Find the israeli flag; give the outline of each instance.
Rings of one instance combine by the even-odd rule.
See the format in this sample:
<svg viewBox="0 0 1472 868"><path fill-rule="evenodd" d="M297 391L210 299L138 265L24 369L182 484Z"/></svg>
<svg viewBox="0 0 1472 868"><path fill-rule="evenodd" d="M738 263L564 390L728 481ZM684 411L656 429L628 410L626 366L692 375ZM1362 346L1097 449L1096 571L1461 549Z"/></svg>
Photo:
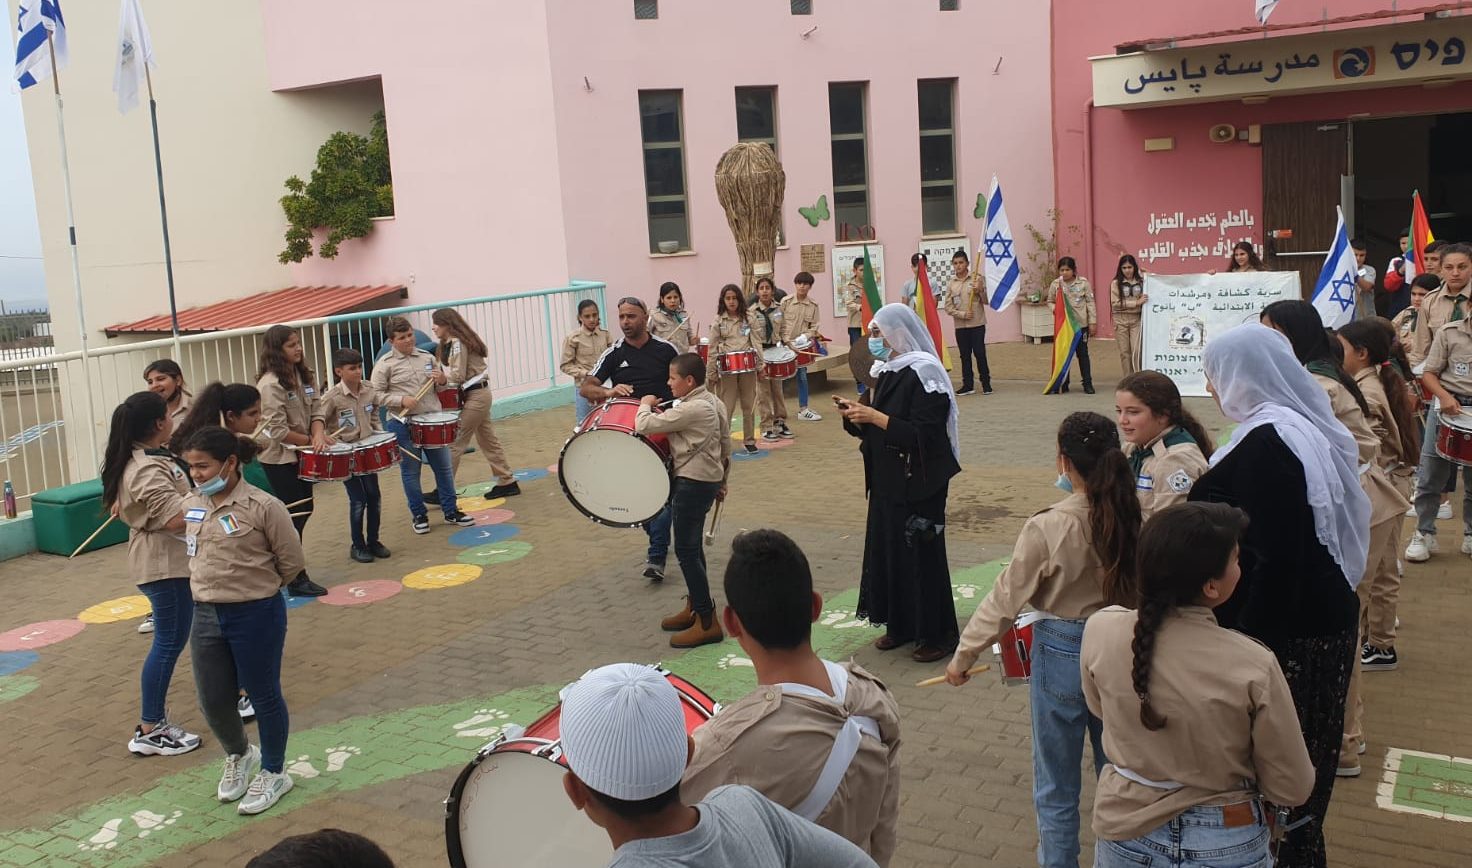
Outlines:
<svg viewBox="0 0 1472 868"><path fill-rule="evenodd" d="M18 8L18 31L14 90L22 90L46 80L53 74L50 48L47 43L48 33L52 35L57 63L64 67L67 61L67 46L65 26L58 0L20 0Z"/></svg>
<svg viewBox="0 0 1472 868"><path fill-rule="evenodd" d="M1315 286L1311 302L1319 312L1325 328L1338 328L1353 319L1357 292L1358 267L1347 234L1342 210L1336 207L1338 216L1334 242L1329 252Z"/></svg>
<svg viewBox="0 0 1472 868"><path fill-rule="evenodd" d="M1255 12L1257 19L1262 25L1266 25L1270 16L1278 4L1279 0L1255 0Z"/></svg>
<svg viewBox="0 0 1472 868"><path fill-rule="evenodd" d="M1021 281L1013 234L1005 212L1002 192L997 179L994 175L988 196L980 249L984 262L983 274L990 297L989 305L996 311L1004 310L1013 303L1020 289Z"/></svg>

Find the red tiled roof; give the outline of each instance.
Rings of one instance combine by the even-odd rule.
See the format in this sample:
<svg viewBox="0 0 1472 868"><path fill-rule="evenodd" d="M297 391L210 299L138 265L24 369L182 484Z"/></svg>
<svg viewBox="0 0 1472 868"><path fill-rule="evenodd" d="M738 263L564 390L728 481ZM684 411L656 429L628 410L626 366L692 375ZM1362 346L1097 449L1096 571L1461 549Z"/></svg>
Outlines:
<svg viewBox="0 0 1472 868"><path fill-rule="evenodd" d="M346 286L292 287L178 311L180 333L197 333L267 325L322 317L364 309L405 297L405 287L396 285ZM171 317L166 313L137 321L111 325L104 329L105 335L171 333Z"/></svg>
<svg viewBox="0 0 1472 868"><path fill-rule="evenodd" d="M1291 30L1320 29L1362 22L1373 22L1386 19L1423 17L1430 14L1461 10L1466 6L1466 2L1445 2L1411 9L1388 9L1296 23L1274 23L1266 25L1256 25L1191 34L1130 40L1115 47L1120 52L1141 50L1144 46L1175 45L1180 43L1239 36L1261 36L1271 33Z"/></svg>

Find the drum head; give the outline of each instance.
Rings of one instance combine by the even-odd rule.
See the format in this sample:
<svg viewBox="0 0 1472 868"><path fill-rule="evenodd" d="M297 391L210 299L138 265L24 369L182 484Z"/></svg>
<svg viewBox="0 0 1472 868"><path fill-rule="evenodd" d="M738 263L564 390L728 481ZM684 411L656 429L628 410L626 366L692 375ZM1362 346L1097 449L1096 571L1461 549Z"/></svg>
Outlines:
<svg viewBox="0 0 1472 868"><path fill-rule="evenodd" d="M663 508L671 495L671 480L669 470L660 454L643 438L612 430L591 430L576 435L564 446L558 465L558 477L570 501L586 515L601 523L621 527L639 526L653 519Z"/></svg>
<svg viewBox="0 0 1472 868"><path fill-rule="evenodd" d="M765 362L776 363L791 361L796 359L796 353L791 349L785 346L777 346L765 349L762 354Z"/></svg>
<svg viewBox="0 0 1472 868"><path fill-rule="evenodd" d="M458 832L458 854L453 834L449 843L452 864L481 868L545 865L563 868L598 868L608 863L614 852L606 833L570 804L563 787L564 768L554 762L522 752L502 750L488 754L462 776L463 787L453 794L455 816L447 818Z"/></svg>
<svg viewBox="0 0 1472 868"><path fill-rule="evenodd" d="M436 412L432 413L423 414L412 417L411 421L430 424L444 424L453 422L459 419L459 414L451 412Z"/></svg>
<svg viewBox="0 0 1472 868"><path fill-rule="evenodd" d="M395 435L391 433L384 432L382 433L372 434L359 440L356 445L374 447L393 442L397 439Z"/></svg>

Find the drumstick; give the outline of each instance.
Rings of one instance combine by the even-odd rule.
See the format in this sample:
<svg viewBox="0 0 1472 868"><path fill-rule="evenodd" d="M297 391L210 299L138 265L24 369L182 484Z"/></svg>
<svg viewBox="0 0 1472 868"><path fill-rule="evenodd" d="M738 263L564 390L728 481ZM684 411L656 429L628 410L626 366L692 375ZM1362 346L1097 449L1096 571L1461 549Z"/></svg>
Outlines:
<svg viewBox="0 0 1472 868"><path fill-rule="evenodd" d="M946 676L942 675L925 679L917 682L916 687L927 687L937 685L946 682ZM989 670L990 664L980 664L971 668L966 671L966 675L971 676Z"/></svg>
<svg viewBox="0 0 1472 868"><path fill-rule="evenodd" d="M285 505L289 510L312 501L314 497L310 496L294 502L286 504Z"/></svg>
<svg viewBox="0 0 1472 868"><path fill-rule="evenodd" d="M721 515L721 511L724 501L717 501L713 514L711 525L710 529L706 533L704 539L707 546L713 542L718 531Z"/></svg>
<svg viewBox="0 0 1472 868"><path fill-rule="evenodd" d="M293 512L289 513L289 517L293 518L298 517L310 516L313 511L308 509L307 511L297 512Z"/></svg>
<svg viewBox="0 0 1472 868"><path fill-rule="evenodd" d="M401 446L398 446L399 450L405 454L408 457L413 460L422 462L422 459L408 450Z"/></svg>
<svg viewBox="0 0 1472 868"><path fill-rule="evenodd" d="M114 513L69 555L69 559L74 558L100 535L114 521L119 517Z"/></svg>

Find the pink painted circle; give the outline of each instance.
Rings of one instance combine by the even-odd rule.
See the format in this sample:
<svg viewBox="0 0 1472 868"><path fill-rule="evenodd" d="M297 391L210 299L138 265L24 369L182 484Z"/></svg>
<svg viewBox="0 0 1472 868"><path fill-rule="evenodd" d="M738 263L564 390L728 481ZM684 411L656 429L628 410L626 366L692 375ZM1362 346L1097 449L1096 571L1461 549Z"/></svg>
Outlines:
<svg viewBox="0 0 1472 868"><path fill-rule="evenodd" d="M73 637L84 629L85 625L81 620L68 619L37 622L0 633L0 651L15 651L39 648Z"/></svg>
<svg viewBox="0 0 1472 868"><path fill-rule="evenodd" d="M511 510L498 508L491 508L466 513L474 520L476 526L499 524L509 521L515 517L515 513Z"/></svg>
<svg viewBox="0 0 1472 868"><path fill-rule="evenodd" d="M403 587L399 581L382 579L340 584L329 588L328 593L320 598L321 603L337 606L350 606L363 605L387 599L399 593Z"/></svg>
<svg viewBox="0 0 1472 868"><path fill-rule="evenodd" d="M788 447L794 445L795 440L789 439L781 439L773 441L763 439L759 441L759 447L767 449L779 449Z"/></svg>

